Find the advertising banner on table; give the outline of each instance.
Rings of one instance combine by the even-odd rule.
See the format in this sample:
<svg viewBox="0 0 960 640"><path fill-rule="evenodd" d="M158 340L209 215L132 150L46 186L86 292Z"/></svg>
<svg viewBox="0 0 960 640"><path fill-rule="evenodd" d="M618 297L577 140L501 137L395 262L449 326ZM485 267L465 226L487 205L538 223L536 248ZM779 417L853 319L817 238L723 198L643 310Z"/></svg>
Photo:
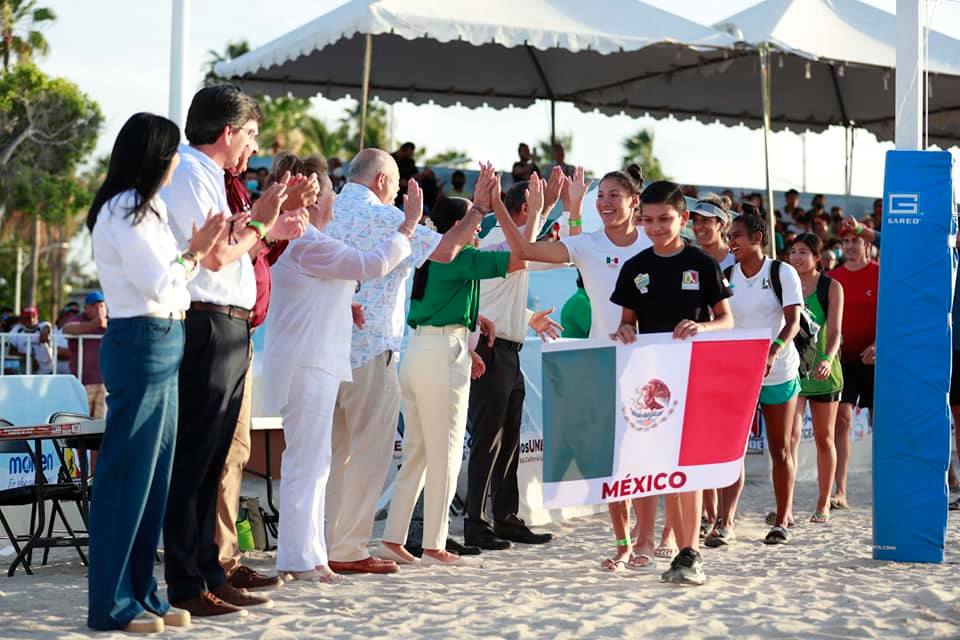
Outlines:
<svg viewBox="0 0 960 640"><path fill-rule="evenodd" d="M765 331L729 331L703 334L691 340L677 341L669 334L640 335L636 343L627 346L604 339L559 341L542 347L543 432L543 483L544 506L550 508L603 503L654 495L728 486L738 477L753 422L771 337Z"/></svg>

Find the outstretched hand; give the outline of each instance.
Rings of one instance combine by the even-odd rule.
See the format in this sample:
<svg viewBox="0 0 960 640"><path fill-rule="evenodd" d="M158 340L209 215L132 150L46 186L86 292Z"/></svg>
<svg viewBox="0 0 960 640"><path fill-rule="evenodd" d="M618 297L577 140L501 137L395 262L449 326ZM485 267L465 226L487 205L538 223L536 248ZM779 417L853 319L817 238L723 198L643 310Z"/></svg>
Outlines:
<svg viewBox="0 0 960 640"><path fill-rule="evenodd" d="M550 309L534 312L529 321L529 325L539 336L544 342L560 338L563 327L548 316L555 311L555 307Z"/></svg>

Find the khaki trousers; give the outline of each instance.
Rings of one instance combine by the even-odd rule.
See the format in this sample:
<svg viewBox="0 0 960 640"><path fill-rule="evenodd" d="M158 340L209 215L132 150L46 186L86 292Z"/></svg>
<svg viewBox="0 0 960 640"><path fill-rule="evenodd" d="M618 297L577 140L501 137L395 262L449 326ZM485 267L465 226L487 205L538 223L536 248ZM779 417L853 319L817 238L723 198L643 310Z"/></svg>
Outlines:
<svg viewBox="0 0 960 640"><path fill-rule="evenodd" d="M388 542L402 544L406 541L410 520L420 493L424 491L424 525L422 545L424 549L445 550L449 524L448 510L456 492L458 476L461 468L469 400L471 359L469 353L467 329L459 326L443 327L422 327L411 337L400 371L405 430L402 465L396 479L383 539Z"/></svg>
<svg viewBox="0 0 960 640"><path fill-rule="evenodd" d="M235 524L239 514L239 501L244 467L250 459L251 445L252 380L252 344L249 357L251 362L246 375L239 417L221 477L217 505L215 539L219 549L219 560L228 578L241 564L241 556Z"/></svg>
<svg viewBox="0 0 960 640"><path fill-rule="evenodd" d="M388 350L352 372L353 381L341 383L335 408L332 438L332 462L326 497L327 528L326 537L329 560L337 562L359 561L369 557L367 545L371 537L378 500L392 459L400 408L400 392L395 355Z"/></svg>

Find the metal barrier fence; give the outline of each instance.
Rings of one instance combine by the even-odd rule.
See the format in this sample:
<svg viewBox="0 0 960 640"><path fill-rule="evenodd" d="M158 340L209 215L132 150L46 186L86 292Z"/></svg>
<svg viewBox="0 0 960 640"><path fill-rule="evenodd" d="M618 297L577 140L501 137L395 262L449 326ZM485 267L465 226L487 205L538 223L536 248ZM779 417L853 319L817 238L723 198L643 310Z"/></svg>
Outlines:
<svg viewBox="0 0 960 640"><path fill-rule="evenodd" d="M20 332L16 333L10 332L0 333L0 375L17 375L22 374L29 375L33 374L35 352L39 349L48 347L39 343L39 331L31 333ZM84 341L95 340L99 342L103 338L102 334L69 335L58 332L51 332L49 339L53 346L51 357L51 374L57 373L61 362L71 362L72 358L68 359L59 356L57 343L62 340L66 340L69 346L71 341L75 341L76 349L76 370L72 373L84 384L88 383L83 380L84 366ZM15 368L10 367L10 363L17 363ZM17 353L12 353L11 348L16 349Z"/></svg>

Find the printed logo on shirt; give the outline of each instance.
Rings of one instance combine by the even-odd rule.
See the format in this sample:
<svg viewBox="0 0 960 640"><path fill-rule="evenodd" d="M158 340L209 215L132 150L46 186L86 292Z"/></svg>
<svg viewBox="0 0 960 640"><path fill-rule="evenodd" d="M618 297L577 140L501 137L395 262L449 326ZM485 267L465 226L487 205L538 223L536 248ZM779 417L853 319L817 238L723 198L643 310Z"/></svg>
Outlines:
<svg viewBox="0 0 960 640"><path fill-rule="evenodd" d="M619 267L619 262L620 262L618 257L610 257L609 255L606 259L606 264L610 267L615 268Z"/></svg>
<svg viewBox="0 0 960 640"><path fill-rule="evenodd" d="M642 273L637 275L634 279L634 283L637 288L642 295L648 293L648 288L650 284L650 278L649 274Z"/></svg>
<svg viewBox="0 0 960 640"><path fill-rule="evenodd" d="M699 277L698 271L694 270L683 271L682 278L682 290L698 291L700 290Z"/></svg>

